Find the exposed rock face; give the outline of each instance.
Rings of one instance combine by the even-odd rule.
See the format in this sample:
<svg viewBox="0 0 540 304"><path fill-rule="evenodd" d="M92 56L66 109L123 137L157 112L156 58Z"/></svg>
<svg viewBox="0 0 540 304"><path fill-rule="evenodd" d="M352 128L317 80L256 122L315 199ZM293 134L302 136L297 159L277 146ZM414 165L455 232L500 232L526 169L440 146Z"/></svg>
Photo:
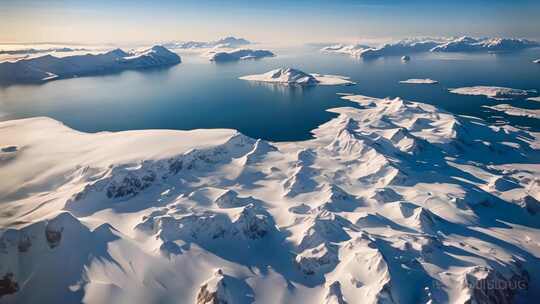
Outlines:
<svg viewBox="0 0 540 304"><path fill-rule="evenodd" d="M0 280L0 298L5 295L7 295L15 293L19 290L19 286L17 282L14 280L14 276L13 273L6 273Z"/></svg>
<svg viewBox="0 0 540 304"><path fill-rule="evenodd" d="M23 253L28 251L32 245L32 243L30 237L24 233L20 233L19 238L19 240L17 246L19 252Z"/></svg>
<svg viewBox="0 0 540 304"><path fill-rule="evenodd" d="M54 248L58 246L59 245L62 238L62 233L64 229L62 223L54 222L56 221L52 221L47 224L45 231L45 236L48 244L50 248Z"/></svg>
<svg viewBox="0 0 540 304"><path fill-rule="evenodd" d="M529 279L527 273L514 275L510 278L506 278L497 272L485 267L474 267L465 274L464 281L465 288L467 288L470 292L470 298L465 302L471 304L475 303L482 304L509 304L514 302L512 300L515 293L521 290L527 290Z"/></svg>
<svg viewBox="0 0 540 304"><path fill-rule="evenodd" d="M347 304L347 302L344 298L341 289L341 285L339 281L334 281L329 287L329 289L324 301L323 304Z"/></svg>
<svg viewBox="0 0 540 304"><path fill-rule="evenodd" d="M166 241L161 245L159 249L161 254L165 256L169 257L172 255L177 255L182 253L182 249L175 243L171 241Z"/></svg>
<svg viewBox="0 0 540 304"><path fill-rule="evenodd" d="M201 287L197 296L197 300L196 303L199 304L231 304L225 299L221 299L219 296L217 291L213 291L208 290L208 285L206 284L202 286Z"/></svg>
<svg viewBox="0 0 540 304"><path fill-rule="evenodd" d="M234 229L233 233L239 232L240 233L247 238L253 240L262 238L268 234L271 231L275 229L272 218L268 213L252 204L250 204L244 208L237 219L233 224L234 225Z"/></svg>
<svg viewBox="0 0 540 304"><path fill-rule="evenodd" d="M334 245L325 243L313 248L307 249L296 257L296 262L303 273L307 275L322 274L330 271L334 269L339 262L338 253L338 248Z"/></svg>
<svg viewBox="0 0 540 304"><path fill-rule="evenodd" d="M247 303L251 303L253 295L251 288L241 280L232 276L226 274L220 269L218 269L209 280L202 284L198 292L196 300L196 304L224 304Z"/></svg>
<svg viewBox="0 0 540 304"><path fill-rule="evenodd" d="M106 193L108 198L119 198L129 196L133 196L137 194L148 187L154 182L156 178L154 172L148 172L148 174L140 176L136 176L131 174L127 174L120 182L112 181L110 185L106 189Z"/></svg>
<svg viewBox="0 0 540 304"><path fill-rule="evenodd" d="M233 190L229 189L229 190L224 191L220 196L216 198L215 202L219 207L224 208L235 208L244 206L250 203L255 201L254 199L247 197L239 197L237 192Z"/></svg>
<svg viewBox="0 0 540 304"><path fill-rule="evenodd" d="M540 202L532 196L530 195L525 195L518 203L521 207L526 209L529 213L534 215L540 212Z"/></svg>

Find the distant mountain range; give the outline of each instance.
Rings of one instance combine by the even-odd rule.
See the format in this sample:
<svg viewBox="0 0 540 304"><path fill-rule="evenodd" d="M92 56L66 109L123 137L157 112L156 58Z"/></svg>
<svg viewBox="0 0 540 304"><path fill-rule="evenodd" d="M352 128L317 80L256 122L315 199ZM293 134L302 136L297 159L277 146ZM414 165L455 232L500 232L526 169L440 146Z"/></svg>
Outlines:
<svg viewBox="0 0 540 304"><path fill-rule="evenodd" d="M373 58L387 56L399 56L413 53L424 52L508 52L522 50L528 48L540 46L540 42L523 39L509 38L474 38L466 36L457 38L417 38L407 39L374 47L357 44L347 45L341 44L326 46L320 50L328 53L342 53L361 58Z"/></svg>

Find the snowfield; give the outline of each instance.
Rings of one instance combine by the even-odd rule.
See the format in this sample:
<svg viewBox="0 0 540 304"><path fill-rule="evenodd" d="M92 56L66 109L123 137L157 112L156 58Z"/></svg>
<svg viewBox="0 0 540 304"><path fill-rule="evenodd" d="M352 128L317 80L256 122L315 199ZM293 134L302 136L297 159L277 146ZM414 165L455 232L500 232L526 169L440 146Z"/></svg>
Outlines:
<svg viewBox="0 0 540 304"><path fill-rule="evenodd" d="M399 81L399 83L406 84L436 84L440 83L438 81L427 78L425 79L410 79L402 81Z"/></svg>
<svg viewBox="0 0 540 304"><path fill-rule="evenodd" d="M387 56L400 56L414 53L427 52L511 52L540 46L540 42L523 39L509 38L476 38L464 36L457 38L447 38L443 37L431 38L411 38L385 44L380 46L372 47L357 44L349 45L335 45L322 48L321 51L328 53L340 53L362 58L375 58Z"/></svg>
<svg viewBox="0 0 540 304"><path fill-rule="evenodd" d="M284 67L282 68L276 69L263 74L249 75L240 77L239 79L258 82L272 83L285 85L298 86L332 85L352 85L356 83L350 81L348 77L335 75L309 74L293 68Z"/></svg>
<svg viewBox="0 0 540 304"><path fill-rule="evenodd" d="M538 93L536 90L525 90L509 88L504 87L488 86L474 86L472 87L466 87L451 89L449 90L451 93L463 95L483 95L489 98L497 100L506 100L518 98L526 98L531 95Z"/></svg>
<svg viewBox="0 0 540 304"><path fill-rule="evenodd" d="M314 130L314 140L295 142L269 142L224 129L181 131L158 130L88 133L77 132L47 117L0 122L0 302L7 303L356 303L416 303L533 303L540 293L540 135L509 126L493 126L478 118L456 116L427 104L403 100L343 95L354 106L331 109L338 116Z"/></svg>
<svg viewBox="0 0 540 304"><path fill-rule="evenodd" d="M119 49L97 54L89 54L58 57L49 54L42 56L26 59L26 58L10 62L0 62L0 83L38 83L61 78L65 78L89 75L113 73L118 71L175 65L181 62L181 57L162 46L154 46L146 49L128 52Z"/></svg>

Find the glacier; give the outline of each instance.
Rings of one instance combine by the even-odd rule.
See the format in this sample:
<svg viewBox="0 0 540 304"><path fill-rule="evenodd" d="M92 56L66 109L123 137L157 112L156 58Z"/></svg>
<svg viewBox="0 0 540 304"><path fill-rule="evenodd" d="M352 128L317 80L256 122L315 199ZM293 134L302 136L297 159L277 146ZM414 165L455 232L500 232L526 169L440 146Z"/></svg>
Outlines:
<svg viewBox="0 0 540 304"><path fill-rule="evenodd" d="M352 105L328 110L337 116L313 130L314 139L294 142L272 142L250 138L234 130L222 129L180 131L158 130L88 133L75 131L52 119L41 117L0 122L0 302L5 303L254 303L355 303L361 298L363 303L489 303L534 302L540 289L540 152L540 134L505 125L494 126L479 118L454 115L432 105L395 98L377 98L350 94L341 96Z"/></svg>

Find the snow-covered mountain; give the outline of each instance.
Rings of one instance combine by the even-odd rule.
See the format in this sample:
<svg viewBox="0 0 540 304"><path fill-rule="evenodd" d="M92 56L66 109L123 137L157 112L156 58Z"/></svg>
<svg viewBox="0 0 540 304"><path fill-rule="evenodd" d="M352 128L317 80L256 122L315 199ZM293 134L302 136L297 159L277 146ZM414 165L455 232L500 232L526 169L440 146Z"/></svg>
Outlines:
<svg viewBox="0 0 540 304"><path fill-rule="evenodd" d="M464 36L439 45L430 51L435 52L504 52L521 50L523 49L540 46L539 42L524 39L506 38L493 38L477 39L470 37Z"/></svg>
<svg viewBox="0 0 540 304"><path fill-rule="evenodd" d="M540 290L540 134L505 126L493 126L478 118L455 116L430 105L398 99L382 99L354 95L342 97L356 106L331 109L338 116L314 130L314 140L278 143L249 138L233 130L220 129L184 131L151 130L86 134L75 131L47 117L0 122L0 302L7 303L359 303L488 303L534 302Z"/></svg>
<svg viewBox="0 0 540 304"><path fill-rule="evenodd" d="M329 53L342 53L361 58L374 58L388 56L400 56L415 53L428 52L508 52L522 50L528 48L540 46L540 42L523 39L507 38L476 38L464 36L457 38L413 38L385 44L377 47L370 47L362 45L338 45L325 47L320 50Z"/></svg>
<svg viewBox="0 0 540 304"><path fill-rule="evenodd" d="M55 79L97 74L103 74L121 71L131 69L140 69L173 65L181 62L181 57L162 46L154 46L150 48L136 51L128 52L118 49L99 54L90 54L61 57L56 57L52 55L48 55L27 59L21 59L14 62L4 62L0 63L0 83L38 82L42 82Z"/></svg>
<svg viewBox="0 0 540 304"><path fill-rule="evenodd" d="M350 81L348 77L333 75L311 74L306 73L297 69L286 67L277 69L261 74L249 75L240 77L240 79L245 80L259 82L279 84L293 86L304 86L327 85L350 85L355 83Z"/></svg>

